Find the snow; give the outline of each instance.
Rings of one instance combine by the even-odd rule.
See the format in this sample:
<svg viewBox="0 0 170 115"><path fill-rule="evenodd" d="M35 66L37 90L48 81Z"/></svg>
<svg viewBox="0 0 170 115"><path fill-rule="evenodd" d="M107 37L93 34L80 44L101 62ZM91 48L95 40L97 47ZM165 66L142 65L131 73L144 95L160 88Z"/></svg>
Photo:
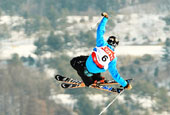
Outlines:
<svg viewBox="0 0 170 115"><path fill-rule="evenodd" d="M120 45L123 45L116 48L117 54L118 55L128 55L141 56L145 54L156 55L162 55L162 46L134 46L126 45L132 43L131 39L136 38L136 42L140 44L140 43L147 42L147 40L143 40L144 36L148 36L148 39L150 39L150 41L156 41L160 38L163 42L167 36L170 36L170 32L168 33L164 32L163 29L165 27L165 23L164 21L160 19L162 15L156 14L137 14L133 13L135 14L125 15L115 15L114 22L115 20L116 26L110 31L106 31L106 35L104 36L107 36L112 33L118 34L121 40L121 41ZM25 35L24 31L11 31L11 38L8 39L10 40L1 40L0 45L0 51L1 55L0 59L6 59L10 58L12 53L18 53L20 57L21 56L29 56L36 57L33 52L36 48L33 43L35 38L36 37L29 37ZM80 30L89 30L92 26L92 28L96 28L97 23L101 20L101 16L95 16L90 20L89 21L89 16L68 16L67 18L69 23L77 22L79 24L74 24L66 29L70 30L71 29L70 33ZM0 24L6 24L10 26L15 25L23 24L25 21L25 19L21 17L17 16L1 16L0 19ZM71 51L65 51L67 55L72 56L82 55L86 54L89 55L92 51L92 49L86 48L78 48ZM127 42L126 40L122 40L127 34L130 40ZM85 22L80 22L81 18L85 20ZM47 56L47 57L52 55L51 54Z"/></svg>
<svg viewBox="0 0 170 115"><path fill-rule="evenodd" d="M70 94L56 94L58 95L54 95L50 96L50 99L55 101L55 103L61 104L61 103L68 107L70 107L73 111L74 106L77 101L77 100L72 98Z"/></svg>
<svg viewBox="0 0 170 115"><path fill-rule="evenodd" d="M88 21L89 19L89 17L87 16L67 16L67 21L68 23L72 23L76 21L76 22L80 22L81 20Z"/></svg>
<svg viewBox="0 0 170 115"><path fill-rule="evenodd" d="M76 22L76 23L66 28L67 32L68 30L70 34L77 34L81 31L79 30L84 31L90 31L88 30L96 29L97 27L97 23L99 23L101 19L101 17L97 16L93 16L91 20L90 21L89 16L67 16L67 21L68 23L72 23ZM81 19L85 20L83 21L85 22L81 22Z"/></svg>
<svg viewBox="0 0 170 115"><path fill-rule="evenodd" d="M111 22L112 20L115 24L110 31L107 27L110 26L111 28L111 25L106 25L106 30L105 35L107 37L114 34L115 35L122 41L127 44L130 42L137 44L150 43L155 42L159 43L160 41L163 42L167 39L166 38L170 36L170 31L167 30L166 32L163 28L168 27L165 22L165 21L161 19L167 15L165 14L141 14L133 13L129 14L120 14L116 15L113 17L111 13L109 20ZM97 23L99 23L101 19L101 16L95 16L90 20L89 21L88 16L69 16L68 15L67 20L69 23L77 22L76 23L66 28L71 34L77 34L80 30L83 31L88 31L94 29L96 29L97 25ZM80 22L81 18L85 20L85 22L81 23ZM128 37L128 40L124 39Z"/></svg>
<svg viewBox="0 0 170 115"><path fill-rule="evenodd" d="M76 100L70 97L72 96L68 94L59 94L55 97L60 100L62 100L60 101L64 104L72 104L76 102Z"/></svg>
<svg viewBox="0 0 170 115"><path fill-rule="evenodd" d="M73 98L72 97L70 94L56 94L58 95L54 95L49 98L53 99L56 103L61 103L67 106L72 108L77 101L77 99ZM140 97L137 95L134 94L130 95L131 99L135 102L133 103L136 103L140 104L141 107L145 109L151 108L157 103L153 100L152 100L150 96ZM101 94L89 94L86 96L90 99L93 104L94 108L98 106L103 106L105 103L106 102L111 98L115 97L114 96L112 97ZM125 101L124 99L125 95L122 95L117 99L120 103L124 103Z"/></svg>
<svg viewBox="0 0 170 115"><path fill-rule="evenodd" d="M27 37L22 29L19 31L10 30L11 38L10 38L3 40L0 41L0 52L1 56L0 59L7 59L11 58L11 55L15 53L16 53L20 56L24 56L28 57L29 56L36 57L35 53L34 55L33 53L36 47L35 47L33 43L34 41L35 40L31 37ZM0 26L1 24L5 24L9 27L7 28L11 28L15 26L22 25L25 23L25 19L23 17L15 16L9 16L5 15L0 17Z"/></svg>
<svg viewBox="0 0 170 115"><path fill-rule="evenodd" d="M12 54L16 53L20 56L24 56L26 57L31 56L36 58L36 54L35 56L34 52L36 48L33 43L35 41L32 39L22 39L24 40L10 41L4 41L0 43L1 44L1 48L0 51L1 55L0 59L8 59L10 58ZM117 56L126 55L138 56L142 56L146 54L155 55L157 55L159 57L163 54L163 50L161 45L157 45L153 46L147 45L149 46L119 46L116 48L116 52ZM86 48L77 48L77 49L70 51L64 51L67 55L71 57L81 55L89 55L92 51L92 49ZM43 56L47 57L51 57L52 56L51 53L47 53L47 54Z"/></svg>
<svg viewBox="0 0 170 115"><path fill-rule="evenodd" d="M101 94L89 94L87 95L88 97L93 103L95 107L102 105L106 102L109 98Z"/></svg>
<svg viewBox="0 0 170 115"><path fill-rule="evenodd" d="M164 42L166 38L170 36L170 32L165 32L164 29L166 26L165 22L161 19L162 15L156 14L137 14L133 13L135 14L125 15L116 15L113 19L116 25L115 26L112 30L108 31L106 31L106 35L104 36L112 35L113 33L117 35L123 42L121 42L122 45L117 47L116 50L117 55L124 55L141 56L146 54L155 55L159 57L163 54L162 47L161 45L148 45L142 46L126 45L129 44L134 41L133 40L135 37L134 43L140 44L146 42L156 42L160 39ZM10 33L12 37L7 40L1 40L0 43L0 55L1 53L0 59L8 59L10 58L12 54L16 53L20 56L24 56L26 57L31 56L35 58L37 57L34 53L34 52L36 48L33 43L34 43L35 38L33 37L27 37L24 32L25 31L12 31L12 29ZM70 33L74 33L75 31L78 32L78 30L85 30L87 31L96 28L97 23L100 21L101 17L93 17L91 21L89 21L89 17L87 16L81 17L83 16L68 16L67 19L68 19L68 23L73 23L76 21L77 23L65 29L68 29ZM70 95L68 94L52 94L51 99L55 100L56 103L62 103L67 106L74 108L73 107L77 101L77 100ZM5 24L7 25L11 28L15 26L24 24L25 23L25 19L21 17L17 16L1 16L0 19L0 26L1 24ZM151 108L155 103L156 102L150 98L152 97L139 97L136 95L131 95L131 99L136 103L138 103L144 108ZM87 95L92 102L94 102L95 106L104 104L110 97L107 97L101 94L90 94L88 95ZM70 51L65 51L66 54L72 57L74 56L90 54L92 51L92 49L86 48L77 48L77 49ZM54 70L46 69L47 73L51 73L52 74L48 76L54 76L52 75L56 72ZM118 99L119 101L123 103L124 101L124 95L121 95ZM124 40L124 39L127 35L129 39L128 41ZM51 56L50 52L49 54L46 54L47 58ZM64 33L62 31L58 31L58 34ZM161 114L168 115L168 114L169 113L165 112ZM81 19L84 19L85 22L80 22ZM147 39L144 38L147 36ZM169 94L170 96L170 91Z"/></svg>
<svg viewBox="0 0 170 115"><path fill-rule="evenodd" d="M47 66L45 66L44 70L48 76L50 78L54 78L54 75L57 75L55 74L59 72L55 69L52 69Z"/></svg>
<svg viewBox="0 0 170 115"><path fill-rule="evenodd" d="M137 39L133 41L136 42L134 43L140 44L144 42L148 42L147 41L148 38L150 41L158 41L160 38L163 41L167 40L166 39L170 34L170 33L165 33L164 31L164 27L166 27L166 22L161 19L162 15L156 14L132 14L128 15L119 15L117 16L117 20L115 20L116 25L113 30L109 32L109 34L114 33L116 33L119 37L121 39L126 37L127 35L130 41L131 41L135 38ZM147 37L147 39L145 38Z"/></svg>
<svg viewBox="0 0 170 115"><path fill-rule="evenodd" d="M16 40L12 41L8 40L1 41L0 46L1 44L1 48L0 51L1 55L0 59L7 59L11 58L11 55L15 53L16 53L20 56L24 56L26 57L30 56L35 57L37 56L33 53L36 47L34 46L33 41L32 39L21 39L23 40L18 40L14 41Z"/></svg>
<svg viewBox="0 0 170 115"><path fill-rule="evenodd" d="M150 108L154 105L155 105L156 102L153 100L152 100L150 96L140 97L138 97L138 95L131 94L133 95L130 96L132 100L136 103L139 103L141 107L146 108L144 109ZM89 98L93 103L95 107L99 105L101 105L99 106L104 105L102 104L106 102L110 99L108 98L114 98L112 97L108 97L101 94L89 94L87 95ZM126 102L125 101L125 95L121 95L117 100L122 103Z"/></svg>
<svg viewBox="0 0 170 115"><path fill-rule="evenodd" d="M133 94L129 97L131 97L131 99L137 103L138 103L142 106L140 107L146 108L144 109L150 108L154 105L155 105L156 102L153 100L152 100L150 96L139 97L136 95Z"/></svg>
<svg viewBox="0 0 170 115"><path fill-rule="evenodd" d="M164 46L158 45L147 45L143 46L135 45L137 46L132 45L129 45L125 46L120 46L116 47L115 52L116 50L116 55L119 56L129 55L134 56L142 56L146 54L152 55L154 56L161 57L163 53L163 49L162 47ZM70 49L69 51L64 51L68 56L73 57L81 55L89 55L92 51L92 47L91 49L84 47L86 48L78 48L74 50L73 49L70 53Z"/></svg>
<svg viewBox="0 0 170 115"><path fill-rule="evenodd" d="M3 15L5 16L1 16L0 19L0 24L5 24L9 25L13 27L14 26L20 25L25 23L25 19L23 17L17 16L13 16Z"/></svg>
<svg viewBox="0 0 170 115"><path fill-rule="evenodd" d="M116 54L119 55L127 55L138 56L142 56L146 54L153 55L155 55L159 57L163 54L163 50L161 45L151 46L153 45L149 45L145 46L119 46L114 50L116 50Z"/></svg>

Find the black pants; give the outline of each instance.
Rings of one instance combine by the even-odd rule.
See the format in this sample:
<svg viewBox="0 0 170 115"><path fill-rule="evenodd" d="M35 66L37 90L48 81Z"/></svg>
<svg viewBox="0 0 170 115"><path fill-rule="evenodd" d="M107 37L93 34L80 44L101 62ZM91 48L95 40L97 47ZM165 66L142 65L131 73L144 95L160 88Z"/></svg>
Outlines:
<svg viewBox="0 0 170 115"><path fill-rule="evenodd" d="M86 75L88 74L85 74L85 70L86 72L87 70L85 63L86 65L86 61L88 57L88 56L80 56L73 58L70 62L71 66L76 70L78 74L81 78L85 84L87 86L88 86L94 83L95 80L100 81L98 80L102 80L101 75L100 73L94 74L96 73L90 73L93 75L90 77Z"/></svg>

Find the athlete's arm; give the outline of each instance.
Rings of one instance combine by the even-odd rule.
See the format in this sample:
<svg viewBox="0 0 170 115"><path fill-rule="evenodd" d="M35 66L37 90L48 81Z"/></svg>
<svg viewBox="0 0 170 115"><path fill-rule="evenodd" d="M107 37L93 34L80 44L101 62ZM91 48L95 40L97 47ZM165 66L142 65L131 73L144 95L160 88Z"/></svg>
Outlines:
<svg viewBox="0 0 170 115"><path fill-rule="evenodd" d="M120 75L117 70L116 66L116 62L117 58L115 58L111 63L110 61L109 67L110 68L108 68L111 75L114 80L124 87L128 84L127 83Z"/></svg>
<svg viewBox="0 0 170 115"><path fill-rule="evenodd" d="M104 46L106 45L106 41L104 40L103 36L105 32L105 27L108 20L108 18L104 17L103 17L99 25L98 24L97 32L96 45L97 47Z"/></svg>

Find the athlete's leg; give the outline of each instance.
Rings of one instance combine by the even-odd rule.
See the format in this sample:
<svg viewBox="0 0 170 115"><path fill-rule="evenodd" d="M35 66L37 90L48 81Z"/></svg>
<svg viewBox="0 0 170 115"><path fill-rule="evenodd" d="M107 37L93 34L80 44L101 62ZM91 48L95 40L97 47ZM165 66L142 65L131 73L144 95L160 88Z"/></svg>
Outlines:
<svg viewBox="0 0 170 115"><path fill-rule="evenodd" d="M77 71L78 74L81 78L85 84L87 86L88 86L94 83L94 79L93 81L92 77L85 76L87 75L85 73L84 75L84 70L81 71L80 69L79 71Z"/></svg>
<svg viewBox="0 0 170 115"><path fill-rule="evenodd" d="M88 57L89 56L77 56L79 57L74 57L70 62L71 66L76 70L78 70L80 66L84 66L85 63Z"/></svg>
<svg viewBox="0 0 170 115"><path fill-rule="evenodd" d="M93 74L93 76L92 77L94 81L97 80L98 81L103 80L103 76L102 78L101 73L96 73L98 74Z"/></svg>
<svg viewBox="0 0 170 115"><path fill-rule="evenodd" d="M71 66L76 70L77 70L78 75L79 75L85 84L87 86L91 85L93 82L93 81L92 77L88 77L86 73L86 71L85 64L88 57L89 56L81 56L73 58L70 62Z"/></svg>

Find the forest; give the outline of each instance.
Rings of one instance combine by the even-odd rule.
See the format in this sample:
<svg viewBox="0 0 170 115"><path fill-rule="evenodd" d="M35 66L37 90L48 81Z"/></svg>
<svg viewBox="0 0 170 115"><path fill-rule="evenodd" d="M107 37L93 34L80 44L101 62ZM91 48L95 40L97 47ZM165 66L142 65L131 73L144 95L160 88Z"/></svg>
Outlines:
<svg viewBox="0 0 170 115"><path fill-rule="evenodd" d="M3 40L10 40L11 30L16 31L23 31L26 36L30 37L34 36L34 42L33 44L36 48L33 54L37 57L31 56L21 56L17 53L13 54L10 59L0 59L0 114L3 115L88 115L96 115L111 101L114 96L114 94L109 93L90 88L85 88L70 90L65 90L61 88L54 78L54 76L49 75L46 71L47 68L55 71L55 74L59 74L80 80L80 78L70 65L70 61L75 55L70 56L65 52L74 52L75 49L80 49L88 48L90 51L95 45L95 29L85 31L81 30L74 34L65 28L78 23L76 22L68 23L66 16L88 16L89 20L94 16L98 15L103 11L115 14L118 14L120 10L124 8L153 3L157 8L159 12L169 11L170 9L168 0L160 1L162 0L156 0L154 3L153 0L130 0L132 1L121 0L75 0L0 0L0 17L4 15L15 16L21 16L25 21L23 24L11 26L8 26L4 24L0 24L0 50L2 50ZM134 80L132 83L133 89L129 91L125 91L123 95L123 101L120 99L113 104L112 104L104 115L130 115L135 114L143 115L170 114L170 84L169 80L170 68L170 37L167 37L165 41L160 43L163 47L163 55L159 56L151 55L147 54L142 56L118 55L117 68L123 78L133 78ZM71 96L70 99L76 99L76 101L73 105L66 105L54 97L60 94L67 94ZM91 100L88 95L95 95L98 94L108 98L105 102L99 99L100 104L94 102L95 99ZM164 28L165 32L170 30L170 14L163 18L167 26ZM108 71L101 74L108 79L112 79ZM111 20L106 28L111 29L115 24ZM81 19L80 23L86 22L85 20ZM151 105L147 107L148 101L150 101ZM50 56L46 58L45 54L50 54Z"/></svg>

